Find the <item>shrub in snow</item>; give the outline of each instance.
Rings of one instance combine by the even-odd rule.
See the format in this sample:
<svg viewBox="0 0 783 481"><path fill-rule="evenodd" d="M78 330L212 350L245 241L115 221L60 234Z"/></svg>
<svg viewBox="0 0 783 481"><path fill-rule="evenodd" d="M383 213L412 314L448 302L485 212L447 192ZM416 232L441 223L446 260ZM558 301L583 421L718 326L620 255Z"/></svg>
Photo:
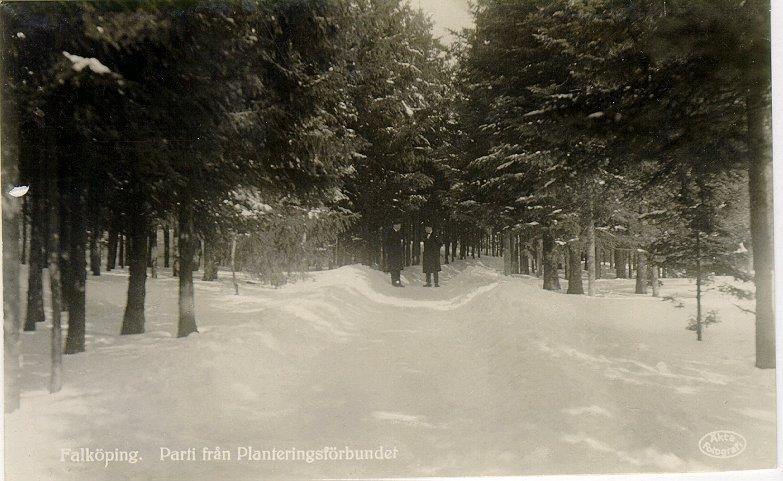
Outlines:
<svg viewBox="0 0 783 481"><path fill-rule="evenodd" d="M707 327L708 325L718 323L717 311L712 310L707 313L707 315L702 319L701 323L703 327ZM697 330L697 319L693 316L689 318L689 323L686 329L693 331Z"/></svg>

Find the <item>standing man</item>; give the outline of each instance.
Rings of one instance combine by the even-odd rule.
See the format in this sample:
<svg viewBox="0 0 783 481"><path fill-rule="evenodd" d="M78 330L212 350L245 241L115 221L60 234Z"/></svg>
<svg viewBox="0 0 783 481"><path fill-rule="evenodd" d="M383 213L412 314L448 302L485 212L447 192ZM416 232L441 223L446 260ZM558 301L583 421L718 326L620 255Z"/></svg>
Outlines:
<svg viewBox="0 0 783 481"><path fill-rule="evenodd" d="M423 256L423 271L426 275L426 282L425 287L431 287L434 276L434 287L439 287L439 271L441 270L440 261L440 252L441 242L433 232L432 225L425 225L425 232Z"/></svg>
<svg viewBox="0 0 783 481"><path fill-rule="evenodd" d="M391 276L392 285L399 287L403 287L400 278L400 274L403 268L403 260L404 256L403 251L404 248L403 243L404 241L401 230L402 224L396 220L392 227L387 233L385 245L387 265Z"/></svg>

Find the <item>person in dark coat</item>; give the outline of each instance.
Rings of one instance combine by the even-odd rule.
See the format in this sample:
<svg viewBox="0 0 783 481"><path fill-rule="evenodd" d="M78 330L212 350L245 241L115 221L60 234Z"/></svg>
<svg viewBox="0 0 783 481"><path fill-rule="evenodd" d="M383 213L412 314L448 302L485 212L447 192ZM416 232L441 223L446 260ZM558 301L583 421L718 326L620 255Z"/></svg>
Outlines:
<svg viewBox="0 0 783 481"><path fill-rule="evenodd" d="M425 230L423 256L422 267L423 265L423 271L426 275L426 282L425 287L431 287L434 279L434 287L439 287L439 271L441 270L440 261L440 254L441 242L433 232L432 226L426 225Z"/></svg>
<svg viewBox="0 0 783 481"><path fill-rule="evenodd" d="M400 274L404 265L404 241L401 230L402 226L400 222L395 222L392 227L387 233L385 241L385 248L387 268L390 272L392 285L399 287L403 287L400 278Z"/></svg>

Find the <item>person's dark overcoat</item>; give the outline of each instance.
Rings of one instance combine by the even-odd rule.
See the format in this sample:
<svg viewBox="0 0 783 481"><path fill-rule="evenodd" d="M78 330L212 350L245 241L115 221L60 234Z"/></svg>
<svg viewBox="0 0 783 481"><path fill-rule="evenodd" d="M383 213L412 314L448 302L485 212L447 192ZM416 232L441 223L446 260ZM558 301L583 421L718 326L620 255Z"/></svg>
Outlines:
<svg viewBox="0 0 783 481"><path fill-rule="evenodd" d="M441 242L434 232L427 238L425 233L423 256L422 259L423 273L429 273L438 272L441 270L440 259L440 252Z"/></svg>
<svg viewBox="0 0 783 481"><path fill-rule="evenodd" d="M387 232L385 242L385 248L387 267L386 265L388 271L399 271L403 270L404 264L404 258L402 230L396 231L391 227Z"/></svg>

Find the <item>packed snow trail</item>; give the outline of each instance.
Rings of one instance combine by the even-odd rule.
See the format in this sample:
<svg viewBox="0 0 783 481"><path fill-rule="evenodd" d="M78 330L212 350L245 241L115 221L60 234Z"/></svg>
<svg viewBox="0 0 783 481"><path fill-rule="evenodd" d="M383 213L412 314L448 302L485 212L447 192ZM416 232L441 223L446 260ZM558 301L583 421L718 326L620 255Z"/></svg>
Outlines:
<svg viewBox="0 0 783 481"><path fill-rule="evenodd" d="M9 480L48 479L301 479L310 477L423 476L679 471L772 467L775 439L774 372L753 369L753 318L727 302L717 303L723 321L705 330L705 341L697 344L693 333L684 329L688 313L666 301L623 294L633 280L606 281L602 287L614 297L592 298L541 291L537 278L499 276L499 259L486 258L445 265L440 289L424 288L418 268L404 270L405 289L392 287L386 274L358 265L311 274L310 278L278 289L243 283L237 297L229 280L195 283L200 333L176 340L176 278L148 279L147 334L118 337L127 278L123 271L89 278L87 353L65 357L65 390L52 396L44 391L48 372L48 328L24 335L24 392L21 410L7 417L6 467ZM237 461L237 448L318 450L324 447L374 449L397 449L396 459L353 461ZM698 441L705 433L723 428L739 432L749 441L745 453L730 459L714 459L699 452ZM141 450L140 463L75 463L61 460L61 448ZM197 461L159 461L161 447L178 450L196 447ZM230 450L232 461L201 461L202 447ZM665 290L688 292L689 283L665 280Z"/></svg>

